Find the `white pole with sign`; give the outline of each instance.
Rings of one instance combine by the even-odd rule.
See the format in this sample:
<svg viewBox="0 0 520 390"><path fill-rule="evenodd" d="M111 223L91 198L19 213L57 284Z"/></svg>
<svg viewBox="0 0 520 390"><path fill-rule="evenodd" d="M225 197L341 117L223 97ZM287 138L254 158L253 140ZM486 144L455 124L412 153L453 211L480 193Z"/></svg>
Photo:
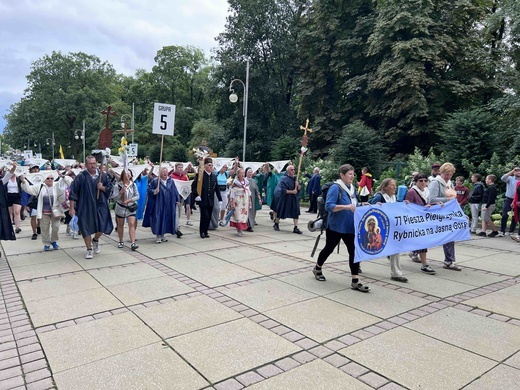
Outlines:
<svg viewBox="0 0 520 390"><path fill-rule="evenodd" d="M160 165L162 162L163 144L165 135L174 136L175 107L175 105L159 103L154 103L153 131L151 132L154 134L162 134L161 144L160 159Z"/></svg>

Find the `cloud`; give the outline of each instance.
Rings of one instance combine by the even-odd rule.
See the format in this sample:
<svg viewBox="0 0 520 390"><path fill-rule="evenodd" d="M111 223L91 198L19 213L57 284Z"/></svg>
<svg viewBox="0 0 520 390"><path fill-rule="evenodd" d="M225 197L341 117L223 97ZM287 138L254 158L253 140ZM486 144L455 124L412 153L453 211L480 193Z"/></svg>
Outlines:
<svg viewBox="0 0 520 390"><path fill-rule="evenodd" d="M16 100L7 102L7 107L20 98L27 85L25 76L30 72L31 64L40 58L55 51L66 53L79 51L96 56L112 64L117 72L133 76L137 69L151 70L156 53L164 46L175 45L192 45L200 48L209 56L212 48L216 46L215 37L224 30L228 7L227 0L173 0L167 1L147 0L77 0L73 1L57 0L17 0L0 2L0 96L15 96ZM0 121L0 131L4 128ZM0 107L5 115L4 107Z"/></svg>

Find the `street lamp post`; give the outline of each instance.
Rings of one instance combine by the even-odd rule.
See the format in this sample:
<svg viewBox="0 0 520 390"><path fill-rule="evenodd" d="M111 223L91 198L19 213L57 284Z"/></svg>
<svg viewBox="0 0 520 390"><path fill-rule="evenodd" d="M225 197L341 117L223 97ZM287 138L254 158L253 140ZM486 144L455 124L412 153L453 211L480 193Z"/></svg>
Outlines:
<svg viewBox="0 0 520 390"><path fill-rule="evenodd" d="M83 121L83 128L82 130L78 130L80 129L74 131L74 136L76 140L80 139L80 138L82 139L83 151L83 162L85 162L86 155L85 148L85 141L86 143L85 136L85 121ZM82 133L77 133L80 132Z"/></svg>
<svg viewBox="0 0 520 390"><path fill-rule="evenodd" d="M54 132L52 132L52 138L47 138L46 141L46 145L52 145L52 160L54 160L55 143Z"/></svg>
<svg viewBox="0 0 520 390"><path fill-rule="evenodd" d="M230 102L235 103L238 101L238 97L235 93L232 87L234 82L240 82L244 89L243 99L244 97L243 105L244 127L243 148L243 152L242 161L245 162L246 147L247 131L247 124L248 102L249 78L249 59L247 59L246 70L246 80L245 84L241 79L235 79L231 80L229 87L229 92L231 93L229 97Z"/></svg>

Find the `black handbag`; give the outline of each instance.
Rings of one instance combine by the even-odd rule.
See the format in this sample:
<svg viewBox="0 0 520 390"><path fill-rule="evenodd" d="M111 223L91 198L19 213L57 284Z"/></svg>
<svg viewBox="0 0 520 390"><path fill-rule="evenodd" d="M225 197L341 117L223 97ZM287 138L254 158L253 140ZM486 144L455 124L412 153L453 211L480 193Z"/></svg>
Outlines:
<svg viewBox="0 0 520 390"><path fill-rule="evenodd" d="M138 206L139 205L135 202L129 205L126 205L119 203L118 202L119 206L120 206L127 209L130 212L135 212L137 210Z"/></svg>
<svg viewBox="0 0 520 390"><path fill-rule="evenodd" d="M38 203L38 197L41 191L43 185L41 185L38 195L32 195L30 196L26 205L28 207L32 209L37 209Z"/></svg>

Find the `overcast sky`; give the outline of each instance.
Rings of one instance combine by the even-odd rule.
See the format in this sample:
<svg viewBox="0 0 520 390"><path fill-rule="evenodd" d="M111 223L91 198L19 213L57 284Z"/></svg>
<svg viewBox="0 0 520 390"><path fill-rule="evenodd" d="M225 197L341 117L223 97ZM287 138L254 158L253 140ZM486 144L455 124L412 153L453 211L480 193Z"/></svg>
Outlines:
<svg viewBox="0 0 520 390"><path fill-rule="evenodd" d="M200 48L209 56L210 50L216 46L215 38L224 28L228 5L226 0L37 0L0 0L0 133L5 125L3 118L11 104L19 101L27 85L26 80L32 62L54 51L60 51L65 54L71 52L83 52L97 57L112 64L118 73L132 75L140 68L150 71L154 63L153 59L158 50L164 46L175 45L192 45Z"/></svg>

